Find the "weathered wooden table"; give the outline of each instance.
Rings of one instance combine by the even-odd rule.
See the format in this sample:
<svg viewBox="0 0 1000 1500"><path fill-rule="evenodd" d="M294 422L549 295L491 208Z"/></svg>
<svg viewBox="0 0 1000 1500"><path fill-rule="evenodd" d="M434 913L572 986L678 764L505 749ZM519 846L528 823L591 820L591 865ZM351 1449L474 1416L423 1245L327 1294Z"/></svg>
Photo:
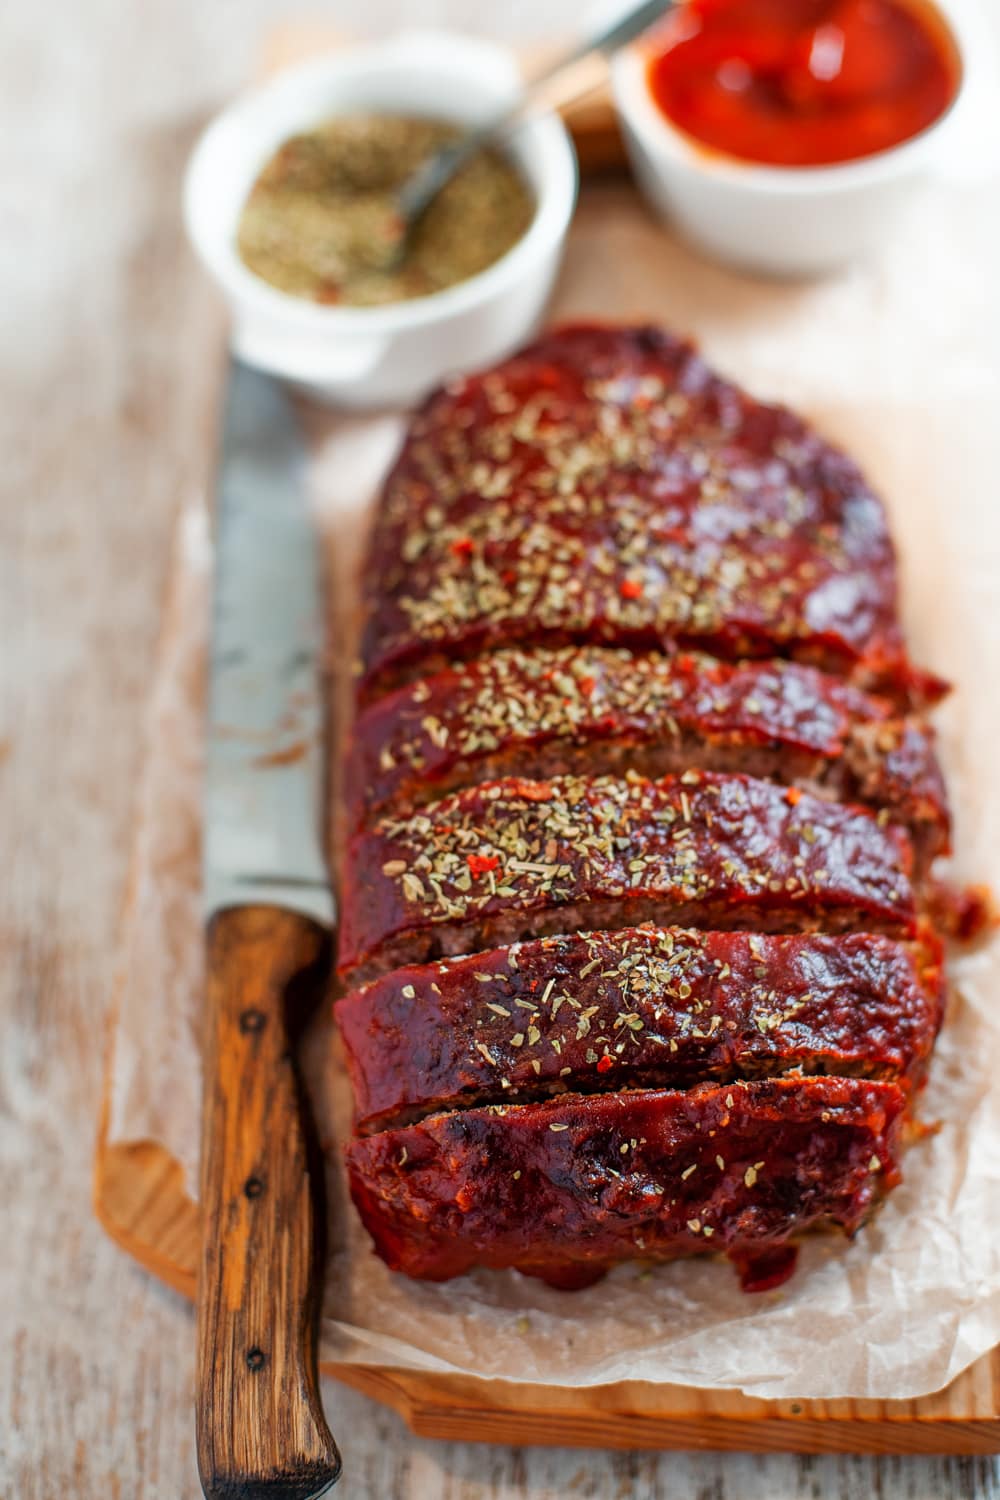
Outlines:
<svg viewBox="0 0 1000 1500"><path fill-rule="evenodd" d="M0 1050L0 1166L4 1188L0 1259L0 1492L4 1500L195 1500L192 1435L193 1321L189 1310L105 1241L89 1211L89 1178L114 938L127 858L127 833L171 522L179 496L202 481L213 370L191 360L192 330L214 313L212 300L181 241L176 193L184 157L205 114L246 78L262 29L303 9L302 0L141 0L14 0L4 11L0 57L0 446L4 494L0 514L0 990L5 1025ZM413 1440L393 1414L332 1385L325 1393L348 1463L341 1494L361 1500L484 1500L488 1497L782 1500L786 1497L1000 1497L1000 1466L988 1460L896 1460L756 1458L499 1449ZM576 0L515 0L500 9L465 0L368 0L362 11L341 0L325 13L342 27L384 28L402 19L493 26L527 38L575 20Z"/></svg>

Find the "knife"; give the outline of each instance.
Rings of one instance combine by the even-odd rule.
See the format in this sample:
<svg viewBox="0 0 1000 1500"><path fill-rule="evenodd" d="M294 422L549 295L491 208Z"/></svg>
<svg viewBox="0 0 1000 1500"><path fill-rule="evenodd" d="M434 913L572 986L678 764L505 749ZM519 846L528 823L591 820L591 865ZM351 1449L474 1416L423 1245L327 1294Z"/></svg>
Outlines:
<svg viewBox="0 0 1000 1500"><path fill-rule="evenodd" d="M335 908L321 837L324 726L318 550L302 487L304 447L290 398L275 380L232 362L221 439L216 532L216 575L209 690L204 850L207 962L201 1162L202 1251L199 1274L196 1430L200 1481L209 1500L303 1500L324 1493L340 1475L340 1454L323 1416L317 1372L317 1334L322 1272L322 1171L293 1051L296 1032L327 968Z"/></svg>

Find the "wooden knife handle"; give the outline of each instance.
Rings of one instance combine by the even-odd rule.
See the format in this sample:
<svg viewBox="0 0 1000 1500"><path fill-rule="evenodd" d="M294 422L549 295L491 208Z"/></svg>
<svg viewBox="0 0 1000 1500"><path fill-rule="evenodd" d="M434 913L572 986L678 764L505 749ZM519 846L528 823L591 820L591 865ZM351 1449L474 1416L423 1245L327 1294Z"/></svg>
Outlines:
<svg viewBox="0 0 1000 1500"><path fill-rule="evenodd" d="M200 1479L208 1500L303 1500L324 1493L338 1478L342 1461L322 1412L317 1373L317 1339L323 1241L321 1167L315 1162L308 1112L292 1052L289 1028L306 989L316 983L330 942L322 928L307 918L275 907L239 907L218 913L209 928L201 1167L202 1247L198 1291L197 1442Z"/></svg>

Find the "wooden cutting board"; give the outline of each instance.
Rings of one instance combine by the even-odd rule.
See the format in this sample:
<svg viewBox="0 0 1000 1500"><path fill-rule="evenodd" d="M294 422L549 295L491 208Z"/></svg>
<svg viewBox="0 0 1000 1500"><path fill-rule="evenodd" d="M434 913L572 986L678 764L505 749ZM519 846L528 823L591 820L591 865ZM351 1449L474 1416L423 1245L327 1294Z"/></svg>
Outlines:
<svg viewBox="0 0 1000 1500"><path fill-rule="evenodd" d="M586 1388L562 1388L423 1373L372 1365L323 1364L323 1371L398 1411L417 1435L501 1443L614 1448L713 1449L765 1452L903 1454L990 1454L1000 1452L1000 1348L981 1358L944 1391L915 1401L767 1401L732 1392L633 1382ZM109 1144L106 1131L107 1088L95 1159L94 1204L98 1218L110 1236L159 1279L193 1300L199 1247L199 1212L185 1190L181 1165L153 1141ZM585 173L623 167L623 150L606 86L598 80L593 94L565 114ZM337 44L337 38L317 25L287 26L269 37L264 53L265 73Z"/></svg>
<svg viewBox="0 0 1000 1500"><path fill-rule="evenodd" d="M363 1365L323 1364L322 1370L399 1412L420 1436L502 1443L615 1448L718 1449L764 1452L904 1454L988 1454L1000 1452L1000 1349L973 1365L942 1393L912 1401L764 1401L737 1393L633 1382L586 1388L544 1387ZM182 1168L163 1148L151 1142L108 1145L102 1120L95 1165L94 1199L97 1215L109 1235L160 1279L193 1300L199 1244L199 1210L184 1190Z"/></svg>

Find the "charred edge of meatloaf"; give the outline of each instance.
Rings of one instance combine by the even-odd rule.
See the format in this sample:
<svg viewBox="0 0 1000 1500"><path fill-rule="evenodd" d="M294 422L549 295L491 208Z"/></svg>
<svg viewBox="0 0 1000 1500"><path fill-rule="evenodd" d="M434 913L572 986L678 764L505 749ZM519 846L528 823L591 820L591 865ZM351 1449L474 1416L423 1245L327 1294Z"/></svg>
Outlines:
<svg viewBox="0 0 1000 1500"><path fill-rule="evenodd" d="M932 730L925 722L896 718L893 706L812 668L785 662L725 663L696 652L662 656L593 648L531 653L509 650L422 680L372 704L355 722L346 767L346 799L352 828L373 815L405 815L455 790L510 775L619 774L631 770L652 778L693 768L771 778L825 795L885 808L911 831L922 869L949 847L950 821Z"/></svg>
<svg viewBox="0 0 1000 1500"><path fill-rule="evenodd" d="M510 778L445 797L408 819L386 820L354 838L347 855L338 964L343 978L356 984L395 967L558 931L638 925L643 922L725 929L747 927L765 932L861 929L904 937L912 935L915 918L912 844L904 832L863 808L836 804L755 778L692 771L655 780L638 777L564 777L542 782Z"/></svg>
<svg viewBox="0 0 1000 1500"><path fill-rule="evenodd" d="M685 1088L703 1081L802 1073L897 1079L911 1089L922 1080L945 1009L942 945L927 928L913 945L870 934L770 936L649 927L555 937L429 965L402 968L339 1000L335 1006L356 1107L355 1126L363 1133L413 1121L428 1113L486 1103L521 1102L557 1093L607 1092L627 1087Z"/></svg>
<svg viewBox="0 0 1000 1500"><path fill-rule="evenodd" d="M628 1092L438 1114L413 1125L353 1139L346 1148L351 1194L378 1253L391 1268L420 1279L444 1280L479 1266L517 1269L563 1286L585 1284L617 1262L721 1252L739 1264L775 1252L811 1228L833 1224L852 1235L899 1176L896 1151L907 1099L896 1083L819 1077L701 1085L689 1091Z"/></svg>

